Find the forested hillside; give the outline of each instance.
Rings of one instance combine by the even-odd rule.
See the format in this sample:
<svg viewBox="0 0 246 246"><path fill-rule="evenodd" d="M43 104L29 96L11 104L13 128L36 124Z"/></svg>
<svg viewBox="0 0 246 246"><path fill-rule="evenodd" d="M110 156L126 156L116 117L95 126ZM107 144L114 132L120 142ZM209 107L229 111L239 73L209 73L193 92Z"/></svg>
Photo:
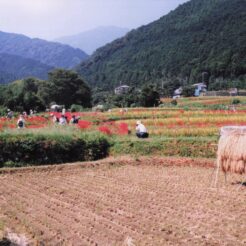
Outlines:
<svg viewBox="0 0 246 246"><path fill-rule="evenodd" d="M40 62L47 65L54 67L67 68L71 68L75 66L88 57L88 55L81 50L73 48L69 46L53 42L49 42L44 40L38 39L32 39L23 35L0 32L0 53L3 53L20 56L25 58L29 58Z"/></svg>
<svg viewBox="0 0 246 246"><path fill-rule="evenodd" d="M222 86L233 80L237 80L241 86L245 85L246 63L246 0L191 0L155 22L132 31L124 37L113 42L97 50L91 58L83 63L78 67L78 71L88 80L90 84L108 91L121 82L131 85L140 86L145 83L153 82L161 85L168 86L174 79L184 84L189 83L201 82L201 76L202 72L208 72L210 85L215 85L220 80L219 86Z"/></svg>
<svg viewBox="0 0 246 246"><path fill-rule="evenodd" d="M13 55L5 54L0 54L0 83L7 83L13 81L17 79L23 79L29 77L36 77L42 79L47 79L48 77L48 72L52 70L54 68L53 67L46 65L34 60Z"/></svg>

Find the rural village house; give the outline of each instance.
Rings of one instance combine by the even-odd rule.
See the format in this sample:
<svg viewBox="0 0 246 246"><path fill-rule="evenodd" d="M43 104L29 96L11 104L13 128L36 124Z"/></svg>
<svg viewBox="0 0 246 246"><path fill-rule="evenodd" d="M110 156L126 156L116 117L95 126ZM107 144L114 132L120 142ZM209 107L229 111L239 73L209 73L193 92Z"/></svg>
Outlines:
<svg viewBox="0 0 246 246"><path fill-rule="evenodd" d="M115 89L115 94L119 95L128 93L130 86L126 85L122 85L116 88Z"/></svg>

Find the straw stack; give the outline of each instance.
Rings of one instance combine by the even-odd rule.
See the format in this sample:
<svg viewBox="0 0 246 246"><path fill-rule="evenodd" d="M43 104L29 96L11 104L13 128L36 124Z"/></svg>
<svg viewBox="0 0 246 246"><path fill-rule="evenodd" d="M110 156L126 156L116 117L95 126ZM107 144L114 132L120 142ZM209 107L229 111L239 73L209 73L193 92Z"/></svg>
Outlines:
<svg viewBox="0 0 246 246"><path fill-rule="evenodd" d="M231 127L223 127L221 130L221 136L219 142L217 156L217 162L218 166L222 168L223 172L228 173L226 172L231 172L239 174L246 174L246 127L233 126Z"/></svg>

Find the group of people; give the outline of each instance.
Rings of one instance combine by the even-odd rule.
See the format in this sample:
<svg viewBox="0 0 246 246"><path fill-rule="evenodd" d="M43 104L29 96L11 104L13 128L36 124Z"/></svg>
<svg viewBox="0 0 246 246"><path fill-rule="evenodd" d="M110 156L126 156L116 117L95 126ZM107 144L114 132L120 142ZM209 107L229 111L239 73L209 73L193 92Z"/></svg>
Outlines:
<svg viewBox="0 0 246 246"><path fill-rule="evenodd" d="M61 125L72 124L78 124L79 120L80 117L75 115L72 116L69 122L68 121L67 117L65 115L63 113L59 119L56 115L50 115L53 116L53 123ZM149 135L147 130L143 123L141 121L137 121L136 124L136 136L139 138L148 138ZM25 126L25 118L23 114L21 114L18 119L17 122L17 127L20 128L24 128ZM8 109L7 113L7 117L8 119L12 119L13 117L13 113L12 111Z"/></svg>
<svg viewBox="0 0 246 246"><path fill-rule="evenodd" d="M139 138L148 138L149 136L149 135L145 126L144 125L141 121L137 121L136 124L136 136ZM53 115L53 122L60 125L64 125L68 124L68 120L67 118L63 113L59 119L57 116ZM78 124L79 119L80 118L76 116L74 114L69 122L71 124Z"/></svg>
<svg viewBox="0 0 246 246"><path fill-rule="evenodd" d="M24 111L24 112L20 114L17 120L17 128L24 128L25 126L25 117L29 116L28 115L26 111ZM13 111L12 111L9 109L7 109L7 113L6 118L12 120L10 119L14 118L14 114ZM31 116L35 114L36 112L37 111L33 111L31 108L29 114Z"/></svg>
<svg viewBox="0 0 246 246"><path fill-rule="evenodd" d="M63 113L59 119L56 115L52 115L53 117L53 123L61 125L65 125L69 123L72 124L78 124L79 120L79 116L77 116L73 115L70 120L69 122L68 119Z"/></svg>
<svg viewBox="0 0 246 246"><path fill-rule="evenodd" d="M149 135L146 128L142 123L141 121L137 121L136 124L136 136L139 138L148 138ZM53 118L53 122L60 125L64 125L68 124L68 122L67 118L65 115L61 115L60 119L59 117L58 119L54 114ZM18 119L17 124L18 128L24 128L25 126L25 120L23 116L24 115L20 115ZM71 124L78 124L79 119L80 118L73 115L70 121L69 122Z"/></svg>
<svg viewBox="0 0 246 246"><path fill-rule="evenodd" d="M139 138L148 138L149 135L146 128L142 122L141 121L137 121L136 124L136 136ZM53 115L53 122L60 125L64 125L68 124L68 121L68 120L66 116L62 114L60 118L56 117L58 116ZM70 118L72 119L69 121L70 124L78 124L79 118L74 115Z"/></svg>
<svg viewBox="0 0 246 246"><path fill-rule="evenodd" d="M25 121L24 116L26 116L26 114L20 114L20 115L17 121L17 128L24 128L25 126ZM9 108L7 111L7 113L6 118L11 120L14 116L13 110L12 112Z"/></svg>
<svg viewBox="0 0 246 246"><path fill-rule="evenodd" d="M53 118L53 122L58 124L60 125L64 125L68 124L68 121L67 117L65 115L61 115L61 117L59 118L54 115ZM21 114L18 119L17 122L17 126L20 130L20 128L24 128L25 126L25 119L24 115ZM73 115L70 121L69 122L71 124L78 124L79 118L74 115Z"/></svg>

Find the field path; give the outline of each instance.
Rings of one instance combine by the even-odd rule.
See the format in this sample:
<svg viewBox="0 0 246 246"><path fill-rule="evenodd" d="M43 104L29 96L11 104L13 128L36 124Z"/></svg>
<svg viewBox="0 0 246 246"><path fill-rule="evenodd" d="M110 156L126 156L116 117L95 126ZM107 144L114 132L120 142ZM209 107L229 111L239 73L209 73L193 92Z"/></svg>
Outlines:
<svg viewBox="0 0 246 246"><path fill-rule="evenodd" d="M213 160L203 160L184 158L141 158L137 160L126 157L115 159L111 158L93 163L81 163L35 168L13 169L1 169L0 174L0 230L9 230L27 236L30 245L147 245L246 245L246 187L234 183L240 181L240 176L230 175L226 186L224 185L222 174L219 179L220 189L210 188Z"/></svg>

